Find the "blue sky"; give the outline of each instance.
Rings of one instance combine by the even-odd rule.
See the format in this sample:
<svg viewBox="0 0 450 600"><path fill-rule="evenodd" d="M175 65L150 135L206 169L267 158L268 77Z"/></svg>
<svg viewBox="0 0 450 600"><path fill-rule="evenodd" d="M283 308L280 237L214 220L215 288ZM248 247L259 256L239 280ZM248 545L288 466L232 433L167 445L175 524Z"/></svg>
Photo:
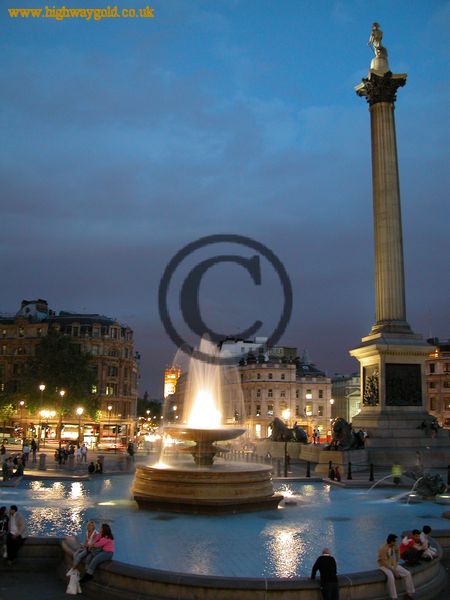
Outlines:
<svg viewBox="0 0 450 600"><path fill-rule="evenodd" d="M0 11L0 128L0 209L2 228L0 240L0 311L16 311L22 298L46 297L52 308L104 313L126 322L135 329L136 345L142 356L142 389L160 395L162 369L171 362L176 349L160 324L156 292L166 264L181 247L202 236L225 232L249 236L269 246L282 260L293 282L294 312L281 343L309 349L312 359L329 373L358 369L348 353L369 330L374 320L373 250L369 112L365 101L357 97L353 88L367 73L372 55L367 43L372 21L380 22L393 72L408 72L408 83L398 94L396 113L404 235L407 317L415 332L449 338L448 77L450 3L437 1L349 2L288 0L206 1L167 0L154 2L155 18L95 22L9 19L5 6L41 6L39 0L7 0ZM201 307L212 328L234 331L260 317L268 330L280 306L280 291L268 273L258 289L234 266L224 266L209 273L201 289ZM103 0L66 1L66 7L107 6ZM118 2L119 7L145 7L145 1Z"/></svg>

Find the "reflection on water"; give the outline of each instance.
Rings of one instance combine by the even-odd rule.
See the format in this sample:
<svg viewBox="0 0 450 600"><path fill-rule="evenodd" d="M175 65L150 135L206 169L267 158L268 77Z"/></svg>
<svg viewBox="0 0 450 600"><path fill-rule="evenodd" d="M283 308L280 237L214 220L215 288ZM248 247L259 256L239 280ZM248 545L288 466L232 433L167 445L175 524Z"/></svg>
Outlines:
<svg viewBox="0 0 450 600"><path fill-rule="evenodd" d="M70 495L71 499L76 499L80 498L84 495L82 486L81 482L72 482L71 487L71 491Z"/></svg>
<svg viewBox="0 0 450 600"><path fill-rule="evenodd" d="M302 537L300 532L292 529L284 530L278 530L276 526L270 528L267 532L268 538L267 547L268 565L265 566L268 576L283 577L283 578L296 576L298 572L298 566L306 550L306 545Z"/></svg>

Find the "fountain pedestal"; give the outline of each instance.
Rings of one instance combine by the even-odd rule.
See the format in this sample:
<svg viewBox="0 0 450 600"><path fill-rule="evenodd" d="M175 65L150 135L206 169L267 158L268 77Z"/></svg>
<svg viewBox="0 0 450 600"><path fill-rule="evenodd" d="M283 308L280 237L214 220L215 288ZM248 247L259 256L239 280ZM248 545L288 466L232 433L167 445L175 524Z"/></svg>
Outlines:
<svg viewBox="0 0 450 600"><path fill-rule="evenodd" d="M199 467L187 461L169 467L147 466L137 466L132 488L133 495L140 508L173 512L212 514L247 512L276 508L283 497L273 493L271 467L262 465L218 462L212 467Z"/></svg>
<svg viewBox="0 0 450 600"><path fill-rule="evenodd" d="M193 457L194 463L187 460L176 461L169 465L137 466L131 492L140 508L174 512L207 513L222 514L227 513L248 512L276 508L283 497L273 492L271 466L219 461L213 464L215 454L223 449L213 442L233 439L244 433L245 429L224 426L212 429L190 427L182 425L165 427L164 431L173 438L194 444L182 449L182 453L190 453Z"/></svg>

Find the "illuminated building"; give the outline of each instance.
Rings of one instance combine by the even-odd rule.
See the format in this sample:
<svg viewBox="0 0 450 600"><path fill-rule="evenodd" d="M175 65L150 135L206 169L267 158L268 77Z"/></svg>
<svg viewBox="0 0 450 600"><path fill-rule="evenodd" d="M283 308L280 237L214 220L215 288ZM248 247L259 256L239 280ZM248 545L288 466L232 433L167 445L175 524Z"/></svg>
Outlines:
<svg viewBox="0 0 450 600"><path fill-rule="evenodd" d="M181 368L174 366L165 369L164 374L164 399L171 395L175 394L177 382L180 377L181 373Z"/></svg>
<svg viewBox="0 0 450 600"><path fill-rule="evenodd" d="M114 319L98 314L87 314L62 311L58 313L49 309L47 301L41 299L29 301L22 301L20 310L15 314L10 315L0 314L0 394L20 394L23 376L28 361L34 356L36 347L47 334L50 329L55 329L71 339L82 351L91 354L92 368L95 372L97 381L92 390L92 394L99 402L100 421L95 422L88 417L87 405L84 407L83 432L83 439L90 443L107 441L111 444L122 444L134 434L136 416L138 373L138 355L134 353L133 342L133 331L127 326ZM68 418L67 433L72 425L74 439L78 437L78 428L81 418L74 416L71 422ZM46 389L44 399L48 400L50 390ZM49 424L52 431L56 426L56 421ZM33 420L38 420L37 415L33 415ZM89 397L85 401L88 406Z"/></svg>
<svg viewBox="0 0 450 600"><path fill-rule="evenodd" d="M436 417L441 425L450 429L450 340L444 341L440 341L436 338L427 341L434 344L434 348L426 360L426 374L428 409L431 414Z"/></svg>

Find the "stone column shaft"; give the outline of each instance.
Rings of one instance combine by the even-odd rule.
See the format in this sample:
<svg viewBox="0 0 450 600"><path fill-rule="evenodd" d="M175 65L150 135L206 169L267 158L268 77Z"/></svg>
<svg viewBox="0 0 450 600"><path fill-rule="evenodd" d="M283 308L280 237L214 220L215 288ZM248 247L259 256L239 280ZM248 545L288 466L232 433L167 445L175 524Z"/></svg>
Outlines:
<svg viewBox="0 0 450 600"><path fill-rule="evenodd" d="M395 127L393 103L379 102L370 107L371 121L373 202L374 220L375 268L376 296L376 326L388 325L393 321L399 321L404 326L406 319L404 275L400 197Z"/></svg>
<svg viewBox="0 0 450 600"><path fill-rule="evenodd" d="M371 121L372 165L374 227L376 302L376 321L372 328L372 333L412 333L406 319L402 232L398 167L394 112L394 108L397 89L406 84L406 75L395 75L387 70L382 72L370 69L368 78L364 79L356 88L357 95L366 97L370 107Z"/></svg>

